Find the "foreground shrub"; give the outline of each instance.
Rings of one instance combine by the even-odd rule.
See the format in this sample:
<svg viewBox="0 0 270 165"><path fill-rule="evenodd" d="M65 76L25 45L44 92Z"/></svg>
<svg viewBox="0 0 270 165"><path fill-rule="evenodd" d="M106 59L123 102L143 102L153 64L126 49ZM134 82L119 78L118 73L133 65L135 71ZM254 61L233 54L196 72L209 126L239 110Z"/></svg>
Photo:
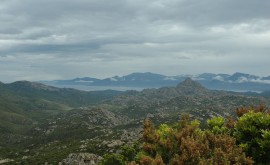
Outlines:
<svg viewBox="0 0 270 165"><path fill-rule="evenodd" d="M231 117L227 119L221 117L217 117L207 120L208 128L204 130L200 129L200 122L196 120L191 121L188 115L182 115L180 122L172 126L166 124L162 124L156 129L150 120L144 120L144 131L141 145L135 145L132 147L122 147L122 152L110 156L106 155L103 164L111 164L148 165L210 165L214 164L221 165L225 164L228 165L234 164L249 165L254 163L259 164L270 164L270 111L265 109L263 106L247 108L242 107L237 109L236 113L238 117L236 118Z"/></svg>
<svg viewBox="0 0 270 165"><path fill-rule="evenodd" d="M124 160L124 156L120 154L106 154L100 164L103 165L126 165L126 162Z"/></svg>
<svg viewBox="0 0 270 165"><path fill-rule="evenodd" d="M252 156L256 163L270 163L270 118L269 111L268 111L262 106L260 106L256 108L243 108L243 107L237 110L239 117L239 118L235 125L234 136L237 140L237 142L244 150L247 154L247 155Z"/></svg>
<svg viewBox="0 0 270 165"><path fill-rule="evenodd" d="M210 131L202 131L199 127L198 121L190 121L188 116L182 116L182 119L178 127L172 128L167 125L162 125L157 129L154 128L151 122L147 120L144 122L143 151L147 154L141 158L139 164L149 165L156 164L166 164L179 165L183 164L187 165L200 164L242 164L253 164L251 157L246 157L245 153L243 153L242 148L236 145L236 139L227 134L217 134ZM218 120L212 121L218 123L220 127L223 125L223 121L220 119L216 119Z"/></svg>

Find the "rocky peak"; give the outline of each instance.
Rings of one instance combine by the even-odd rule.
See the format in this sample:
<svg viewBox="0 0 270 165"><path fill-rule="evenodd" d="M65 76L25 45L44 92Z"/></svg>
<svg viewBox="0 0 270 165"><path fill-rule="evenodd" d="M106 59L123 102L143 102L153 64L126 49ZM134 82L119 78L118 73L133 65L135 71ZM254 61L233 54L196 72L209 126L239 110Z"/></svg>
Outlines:
<svg viewBox="0 0 270 165"><path fill-rule="evenodd" d="M186 78L183 82L179 83L176 87L178 91L184 94L198 94L207 92L207 89L201 85L201 84L195 81L190 78Z"/></svg>

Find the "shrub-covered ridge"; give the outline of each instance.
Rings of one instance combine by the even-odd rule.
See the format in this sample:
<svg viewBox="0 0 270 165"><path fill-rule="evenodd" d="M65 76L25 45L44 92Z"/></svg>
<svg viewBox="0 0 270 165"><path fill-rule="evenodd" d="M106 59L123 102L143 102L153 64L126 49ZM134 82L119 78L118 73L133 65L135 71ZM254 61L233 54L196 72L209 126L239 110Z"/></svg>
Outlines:
<svg viewBox="0 0 270 165"><path fill-rule="evenodd" d="M156 129L150 120L144 120L144 130L142 142L134 147L125 147L120 153L116 154L106 155L101 163L104 165L114 164L145 165L190 165L229 164L266 164L270 163L270 118L269 111L262 106L255 108L253 107L249 108L241 107L236 110L237 117L225 119L221 117L217 117L207 120L208 127L204 129L200 128L200 122L197 120L190 120L189 115L182 115L180 122L173 125L162 124Z"/></svg>

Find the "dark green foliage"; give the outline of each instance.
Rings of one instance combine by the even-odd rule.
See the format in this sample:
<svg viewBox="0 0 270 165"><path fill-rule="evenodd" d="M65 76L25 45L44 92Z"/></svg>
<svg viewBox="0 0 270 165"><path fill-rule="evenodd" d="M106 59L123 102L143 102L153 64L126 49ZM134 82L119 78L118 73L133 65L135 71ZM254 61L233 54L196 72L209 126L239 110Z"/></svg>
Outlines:
<svg viewBox="0 0 270 165"><path fill-rule="evenodd" d="M133 160L137 159L136 156L138 156L139 153L141 148L140 147L140 143L136 142L131 146L122 146L120 149L120 153L116 154L106 154L105 153L104 158L101 162L100 165L118 165L125 165L129 162L133 161Z"/></svg>
<svg viewBox="0 0 270 165"><path fill-rule="evenodd" d="M244 108L238 109L238 114L241 116L238 120L235 125L235 128L234 135L238 142L240 146L244 148L244 150L248 155L252 156L256 163L269 163L270 161L270 116L266 110L265 111L264 107L261 106L255 109L253 108L247 109L249 108Z"/></svg>
<svg viewBox="0 0 270 165"><path fill-rule="evenodd" d="M135 160L136 155L137 155L140 150L139 143L136 143L132 146L122 146L121 149L121 154L124 156L125 160L131 162L129 161Z"/></svg>
<svg viewBox="0 0 270 165"><path fill-rule="evenodd" d="M232 122L230 117L227 122L228 123L225 123L225 119L221 117L213 117L215 118L208 119L207 122L209 128L209 132L210 131L215 134L231 134L232 130L232 127L235 125L230 126L230 124L233 124L229 122Z"/></svg>
<svg viewBox="0 0 270 165"><path fill-rule="evenodd" d="M105 157L104 158L101 162L100 165L126 165L126 163L124 159L124 156L120 154L107 154L103 156Z"/></svg>

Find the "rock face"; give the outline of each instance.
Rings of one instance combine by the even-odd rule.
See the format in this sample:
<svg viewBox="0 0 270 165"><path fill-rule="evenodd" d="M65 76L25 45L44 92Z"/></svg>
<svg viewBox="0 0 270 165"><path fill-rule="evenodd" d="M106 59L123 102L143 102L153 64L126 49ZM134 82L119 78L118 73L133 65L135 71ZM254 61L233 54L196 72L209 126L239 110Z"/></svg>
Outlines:
<svg viewBox="0 0 270 165"><path fill-rule="evenodd" d="M64 159L63 161L58 164L60 165L98 165L99 163L103 158L97 155L89 153L71 153L73 154L69 154L68 158Z"/></svg>
<svg viewBox="0 0 270 165"><path fill-rule="evenodd" d="M59 114L54 120L58 121L59 122L69 123L76 124L82 124L87 125L89 129L97 127L97 126L109 128L126 123L129 120L119 115L117 115L110 111L102 108L93 108L81 107L81 109L77 109L71 110L66 113Z"/></svg>
<svg viewBox="0 0 270 165"><path fill-rule="evenodd" d="M178 84L176 88L177 88L178 91L182 94L187 95L194 94L198 95L206 93L208 90L200 84L198 82L194 81L190 78L185 79L183 82L182 82Z"/></svg>

